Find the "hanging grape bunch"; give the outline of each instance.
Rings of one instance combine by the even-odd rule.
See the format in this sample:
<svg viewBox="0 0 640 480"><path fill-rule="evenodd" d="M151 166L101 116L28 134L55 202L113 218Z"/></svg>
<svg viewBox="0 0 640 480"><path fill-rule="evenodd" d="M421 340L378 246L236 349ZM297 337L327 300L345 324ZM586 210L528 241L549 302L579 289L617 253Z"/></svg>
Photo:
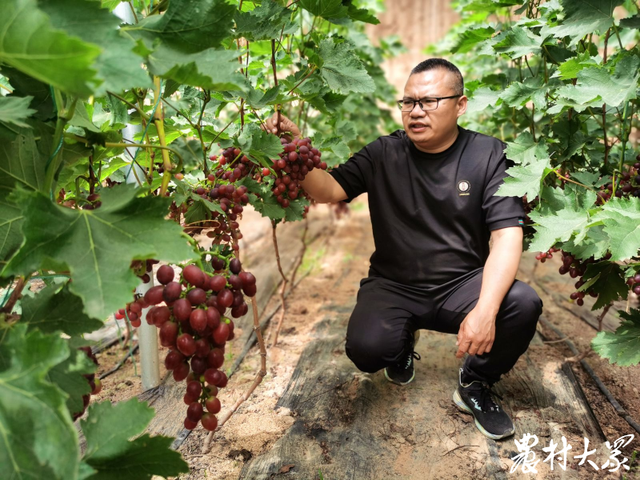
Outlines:
<svg viewBox="0 0 640 480"><path fill-rule="evenodd" d="M599 191L597 193L597 200L596 205L602 205L612 198L610 197L614 195L619 198L640 197L640 154L638 157L638 162L631 166L625 166L625 171L620 175L616 175L616 180L618 180L615 193L613 191L613 183L610 182L600 187Z"/></svg>
<svg viewBox="0 0 640 480"><path fill-rule="evenodd" d="M83 374L84 378L88 381L91 390L90 394L82 395L83 407L82 411L77 412L73 414L73 421L81 417L84 413L90 402L90 395L97 395L102 390L102 386L101 382L99 378L95 376L95 373L90 374ZM93 362L97 367L98 361L94 354L89 346L81 347L80 346L79 350L85 353Z"/></svg>
<svg viewBox="0 0 640 480"><path fill-rule="evenodd" d="M184 400L188 407L184 424L187 429L194 429L200 421L206 430L214 430L217 426L217 414L221 407L217 397L218 389L227 386L227 376L222 370L226 342L234 338L234 322L226 315L237 318L249 312L243 294L252 297L256 294L256 278L250 273L242 270L241 262L235 257L222 258L214 255L211 262L215 275L209 275L193 264L184 268L180 277L174 280L176 274L171 266L163 265L157 271L158 286L154 286L145 293L144 301L152 307L147 314L147 322L158 327L161 344L170 349L165 359L165 367L173 373L173 378L178 382L186 380L187 384Z"/></svg>
<svg viewBox="0 0 640 480"><path fill-rule="evenodd" d="M640 273L636 273L635 275L627 279L626 283L630 286L632 290L636 295L640 296Z"/></svg>
<svg viewBox="0 0 640 480"><path fill-rule="evenodd" d="M309 138L299 139L295 139L290 142L286 138L281 138L281 142L283 146L283 152L279 154L280 158L273 161L273 170L277 173L272 187L272 191L278 202L283 208L289 207L291 202L302 196L309 198L300 185L307 174L315 168L327 170L327 164L321 160L321 152L313 147ZM269 169L264 168L262 173L265 177L270 174ZM308 207L305 207L304 214L308 213Z"/></svg>

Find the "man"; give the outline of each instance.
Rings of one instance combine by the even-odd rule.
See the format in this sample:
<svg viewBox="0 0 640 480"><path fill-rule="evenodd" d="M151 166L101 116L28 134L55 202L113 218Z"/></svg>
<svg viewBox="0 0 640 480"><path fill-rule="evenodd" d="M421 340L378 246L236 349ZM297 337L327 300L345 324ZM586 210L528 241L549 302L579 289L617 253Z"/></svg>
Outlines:
<svg viewBox="0 0 640 480"><path fill-rule="evenodd" d="M371 257L369 276L361 281L356 304L347 329L346 354L360 370L373 373L384 368L387 380L404 386L414 379L414 359L421 359L414 349L420 328L457 334L457 359L469 354L458 374L458 386L452 397L458 409L474 415L476 427L487 437L498 439L514 435L513 422L495 399L490 387L513 367L534 336L543 303L531 287L515 279L522 251L524 210L520 198L493 196L506 175L507 162L503 143L496 139L458 127L457 120L467 109L462 76L454 65L444 59L429 59L415 66L407 81L400 105L404 128L369 144L342 165L330 172L314 169L301 184L311 197L320 203L348 201L367 191L376 250ZM297 135L300 131L287 118L279 126ZM268 128L274 129L274 117L269 121Z"/></svg>

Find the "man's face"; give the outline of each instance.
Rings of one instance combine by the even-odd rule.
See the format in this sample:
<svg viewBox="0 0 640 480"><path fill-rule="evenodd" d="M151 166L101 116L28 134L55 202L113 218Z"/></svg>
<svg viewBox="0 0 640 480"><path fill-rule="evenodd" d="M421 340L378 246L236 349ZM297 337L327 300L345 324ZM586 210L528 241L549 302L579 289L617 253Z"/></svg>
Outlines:
<svg viewBox="0 0 640 480"><path fill-rule="evenodd" d="M457 118L466 111L467 100L465 96L440 100L436 110L423 111L417 103L411 112L402 112L403 126L408 136L419 150L431 153L436 153L447 148L454 142L457 135ZM403 98L422 99L426 97L445 97L458 94L453 89L455 76L445 69L437 68L428 71L411 75L406 83Z"/></svg>

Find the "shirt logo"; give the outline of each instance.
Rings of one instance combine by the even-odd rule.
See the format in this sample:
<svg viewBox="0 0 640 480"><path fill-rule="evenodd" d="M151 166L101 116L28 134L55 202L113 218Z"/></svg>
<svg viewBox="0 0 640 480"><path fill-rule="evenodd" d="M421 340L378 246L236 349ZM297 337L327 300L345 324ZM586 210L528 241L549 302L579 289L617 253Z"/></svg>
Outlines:
<svg viewBox="0 0 640 480"><path fill-rule="evenodd" d="M469 195L470 188L471 186L469 182L465 180L461 180L457 185L457 187L460 196L465 195Z"/></svg>

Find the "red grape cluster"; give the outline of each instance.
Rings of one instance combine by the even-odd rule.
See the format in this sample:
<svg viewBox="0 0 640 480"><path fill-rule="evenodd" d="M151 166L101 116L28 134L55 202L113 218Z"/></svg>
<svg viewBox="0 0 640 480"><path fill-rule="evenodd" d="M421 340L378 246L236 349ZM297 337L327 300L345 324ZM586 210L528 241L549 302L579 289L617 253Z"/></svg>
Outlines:
<svg viewBox="0 0 640 480"><path fill-rule="evenodd" d="M124 309L120 309L116 312L115 317L117 320L121 320L128 317L130 323L132 327L136 328L140 327L141 323L142 310L149 306L143 297L138 297L135 301L128 304L126 306Z"/></svg>
<svg viewBox="0 0 640 480"><path fill-rule="evenodd" d="M626 171L620 176L616 178L620 180L616 188L615 196L619 198L634 196L636 197L640 197L640 154L638 157L639 161L632 166L626 168ZM610 182L600 187L601 188L597 193L597 205L602 205L610 199L613 193L613 184Z"/></svg>
<svg viewBox="0 0 640 480"><path fill-rule="evenodd" d="M570 299L576 301L577 305L582 306L584 303L585 292L576 290L584 285L585 281L583 277L586 271L588 265L596 261L593 256L585 260L578 259L569 253L562 251L563 259L563 263L561 267L559 267L559 273L562 275L569 274L571 278L580 277L575 284L576 291L570 294ZM595 298L599 295L598 293L591 289L585 293ZM612 255L608 252L604 259L609 259Z"/></svg>
<svg viewBox="0 0 640 480"><path fill-rule="evenodd" d="M230 147L223 150L221 156L212 155L209 157L211 161L217 161L219 167L215 170L215 174L209 174L208 179L210 182L214 182L219 178L230 182L234 182L252 173L256 165L245 155L240 156L242 152L239 148Z"/></svg>
<svg viewBox="0 0 640 480"><path fill-rule="evenodd" d="M91 388L91 393L82 396L83 403L83 407L82 411L77 412L73 414L73 419L74 421L83 415L90 402L90 396L98 394L102 390L102 386L101 382L99 378L95 376L95 372L91 374L85 374L83 375L87 380ZM79 350L83 351L94 363L97 367L98 362L89 345L84 347L80 347Z"/></svg>
<svg viewBox="0 0 640 480"><path fill-rule="evenodd" d="M535 256L536 260L538 260L542 263L545 263L546 259L549 258L553 258L553 253L560 251L561 250L553 247L546 252L541 252Z"/></svg>
<svg viewBox="0 0 640 480"><path fill-rule="evenodd" d="M283 152L279 154L280 158L273 161L273 169L276 173L276 177L272 189L274 195L279 204L284 208L287 208L291 202L301 196L306 194L301 188L300 183L313 168L327 169L327 164L321 160L321 152L312 146L309 138L299 139L295 139L290 142L284 138L280 138L283 146ZM265 168L262 171L264 177L271 173L269 169ZM309 209L305 208L305 215Z"/></svg>
<svg viewBox="0 0 640 480"><path fill-rule="evenodd" d="M640 296L640 273L636 273L633 277L628 278L626 283L630 286L632 290L636 295Z"/></svg>
<svg viewBox="0 0 640 480"><path fill-rule="evenodd" d="M214 430L217 425L216 415L220 410L220 402L216 397L219 389L227 385L227 376L222 370L226 340L234 339L234 322L225 316L229 308L232 317L237 318L249 312L243 294L251 297L256 294L256 278L250 273L242 270L240 261L233 257L226 259L214 255L211 263L216 274L210 275L194 265L187 265L178 281L174 281L175 273L172 267L163 264L156 273L159 284L148 290L143 298L146 303L153 306L147 313L147 322L160 328L160 343L170 349L165 359L165 367L173 373L173 378L178 382L186 379L187 387L184 400L188 407L184 424L187 429L194 429L200 421L206 430Z"/></svg>

